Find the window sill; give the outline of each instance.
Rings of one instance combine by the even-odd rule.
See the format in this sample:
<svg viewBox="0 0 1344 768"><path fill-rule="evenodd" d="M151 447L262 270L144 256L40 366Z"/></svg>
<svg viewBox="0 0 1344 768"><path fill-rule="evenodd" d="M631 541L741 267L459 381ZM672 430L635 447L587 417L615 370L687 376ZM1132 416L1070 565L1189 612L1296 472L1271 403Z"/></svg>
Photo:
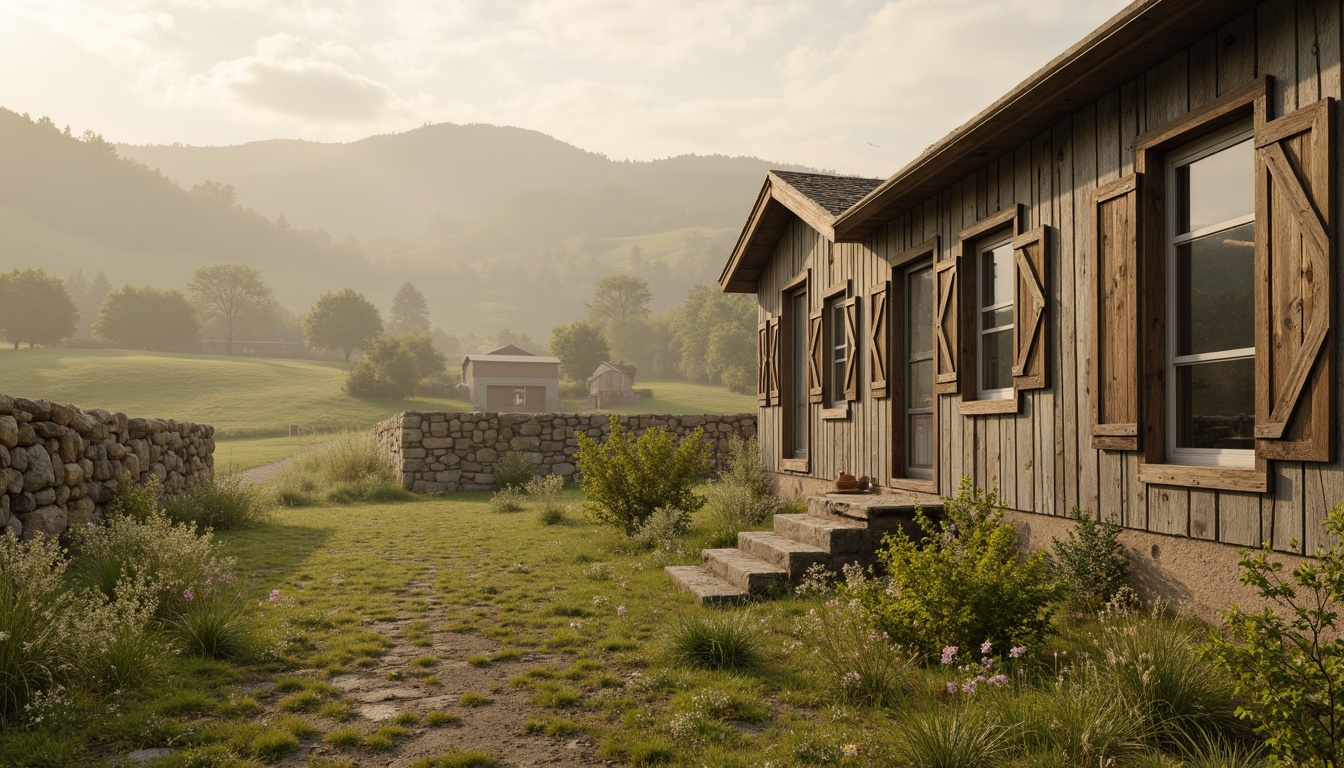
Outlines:
<svg viewBox="0 0 1344 768"><path fill-rule="evenodd" d="M938 490L936 481L912 478L892 478L885 486L894 489L933 494L937 494Z"/></svg>
<svg viewBox="0 0 1344 768"><path fill-rule="evenodd" d="M849 418L850 414L848 405L839 407L823 409L820 414L820 418L824 420L845 420Z"/></svg>
<svg viewBox="0 0 1344 768"><path fill-rule="evenodd" d="M1254 468L1239 468L1141 463L1138 468L1138 478L1141 483L1257 493L1268 493L1270 485L1267 462L1260 461Z"/></svg>
<svg viewBox="0 0 1344 768"><path fill-rule="evenodd" d="M781 458L779 464L781 471L805 473L809 471L809 459Z"/></svg>
<svg viewBox="0 0 1344 768"><path fill-rule="evenodd" d="M964 416L1015 414L1018 412L1018 403L1017 396L1007 398L984 400L962 400L958 411Z"/></svg>

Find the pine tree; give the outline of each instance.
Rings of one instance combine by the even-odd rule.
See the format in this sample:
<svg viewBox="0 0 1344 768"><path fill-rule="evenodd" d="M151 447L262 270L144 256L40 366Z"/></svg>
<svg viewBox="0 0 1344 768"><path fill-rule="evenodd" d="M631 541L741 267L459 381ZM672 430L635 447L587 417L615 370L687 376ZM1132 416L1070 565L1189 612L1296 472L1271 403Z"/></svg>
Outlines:
<svg viewBox="0 0 1344 768"><path fill-rule="evenodd" d="M389 320L389 332L397 335L411 333L429 333L431 328L426 300L422 293L407 281L395 294Z"/></svg>

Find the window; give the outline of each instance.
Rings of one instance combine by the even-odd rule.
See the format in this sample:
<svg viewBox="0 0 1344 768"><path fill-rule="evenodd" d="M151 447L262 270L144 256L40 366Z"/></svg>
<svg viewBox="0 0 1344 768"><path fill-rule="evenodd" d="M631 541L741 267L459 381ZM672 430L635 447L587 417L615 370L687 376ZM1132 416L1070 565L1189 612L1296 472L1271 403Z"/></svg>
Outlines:
<svg viewBox="0 0 1344 768"><path fill-rule="evenodd" d="M790 311L788 315L789 330L788 334L792 363L789 368L790 386L790 450L791 458L807 459L808 400L804 395L807 389L806 366L802 363L806 358L808 303L807 293L804 288L789 295Z"/></svg>
<svg viewBox="0 0 1344 768"><path fill-rule="evenodd" d="M934 446L933 337L932 329L933 271L931 261L924 261L906 269L904 274L902 360L904 370L905 416L903 447L903 475L910 478L933 480Z"/></svg>
<svg viewBox="0 0 1344 768"><path fill-rule="evenodd" d="M849 402L857 399L859 389L857 336L858 326L858 298L850 296L850 282L845 280L822 295L820 310L809 316L809 401L823 405L820 415L822 419L844 419L849 417Z"/></svg>
<svg viewBox="0 0 1344 768"><path fill-rule="evenodd" d="M789 471L808 472L809 438L809 329L810 325L809 296L807 284L808 272L804 272L784 287L780 296L780 316L775 322L774 341L776 363L772 368L778 394L775 404L781 408L781 445L780 468Z"/></svg>
<svg viewBox="0 0 1344 768"><path fill-rule="evenodd" d="M526 388L515 388L513 391L513 406L522 406L526 405Z"/></svg>
<svg viewBox="0 0 1344 768"><path fill-rule="evenodd" d="M829 408L845 408L848 403L845 395L846 383L846 374L851 351L846 329L846 309L844 295L829 298L825 304L824 314L828 339L828 377L826 383L826 403Z"/></svg>
<svg viewBox="0 0 1344 768"><path fill-rule="evenodd" d="M1255 379L1255 223L1253 135L1250 124L1242 124L1168 153L1165 171L1167 186L1167 343L1167 452L1171 463L1245 467L1254 465Z"/></svg>
<svg viewBox="0 0 1344 768"><path fill-rule="evenodd" d="M979 299L977 309L977 359L979 367L977 379L977 399L1000 399L1013 397L1012 359L1014 316L1013 259L1011 235L990 238L976 246L978 267Z"/></svg>

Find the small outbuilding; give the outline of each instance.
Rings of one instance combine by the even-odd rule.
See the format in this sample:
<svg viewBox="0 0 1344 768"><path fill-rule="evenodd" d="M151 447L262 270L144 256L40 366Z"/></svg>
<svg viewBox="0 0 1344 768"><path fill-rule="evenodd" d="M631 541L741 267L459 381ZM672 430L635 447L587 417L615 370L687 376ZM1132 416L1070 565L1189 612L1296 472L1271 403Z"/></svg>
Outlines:
<svg viewBox="0 0 1344 768"><path fill-rule="evenodd" d="M467 386L474 412L532 412L560 411L562 406L559 390L559 358L538 356L512 345L488 353L467 355L462 364L462 381Z"/></svg>
<svg viewBox="0 0 1344 768"><path fill-rule="evenodd" d="M632 366L625 366L603 361L587 380L588 388L588 407L595 409L625 407L639 405L639 396L633 390L635 371Z"/></svg>

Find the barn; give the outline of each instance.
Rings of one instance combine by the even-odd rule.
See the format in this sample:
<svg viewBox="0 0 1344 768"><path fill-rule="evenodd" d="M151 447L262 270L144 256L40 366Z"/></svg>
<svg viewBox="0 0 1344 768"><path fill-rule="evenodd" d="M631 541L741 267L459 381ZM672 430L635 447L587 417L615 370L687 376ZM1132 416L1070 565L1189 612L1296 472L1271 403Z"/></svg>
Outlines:
<svg viewBox="0 0 1344 768"><path fill-rule="evenodd" d="M1328 507L1344 499L1344 468L1338 459L1338 298L1336 108L1341 89L1341 3L1309 0L1147 0L1132 4L884 181L773 173L768 177L719 281L724 291L755 294L758 305L758 417L763 459L785 490L817 495L841 472L870 476L881 492L923 498L953 494L964 475L983 488L996 487L1031 545L1046 546L1074 508L1121 523L1141 586L1200 607L1226 605L1237 582L1238 548L1268 543L1285 554L1314 552Z"/></svg>
<svg viewBox="0 0 1344 768"><path fill-rule="evenodd" d="M562 410L559 389L559 358L538 356L512 345L484 354L468 354L462 362L462 381L469 391L474 412L504 413L509 412L557 412Z"/></svg>

